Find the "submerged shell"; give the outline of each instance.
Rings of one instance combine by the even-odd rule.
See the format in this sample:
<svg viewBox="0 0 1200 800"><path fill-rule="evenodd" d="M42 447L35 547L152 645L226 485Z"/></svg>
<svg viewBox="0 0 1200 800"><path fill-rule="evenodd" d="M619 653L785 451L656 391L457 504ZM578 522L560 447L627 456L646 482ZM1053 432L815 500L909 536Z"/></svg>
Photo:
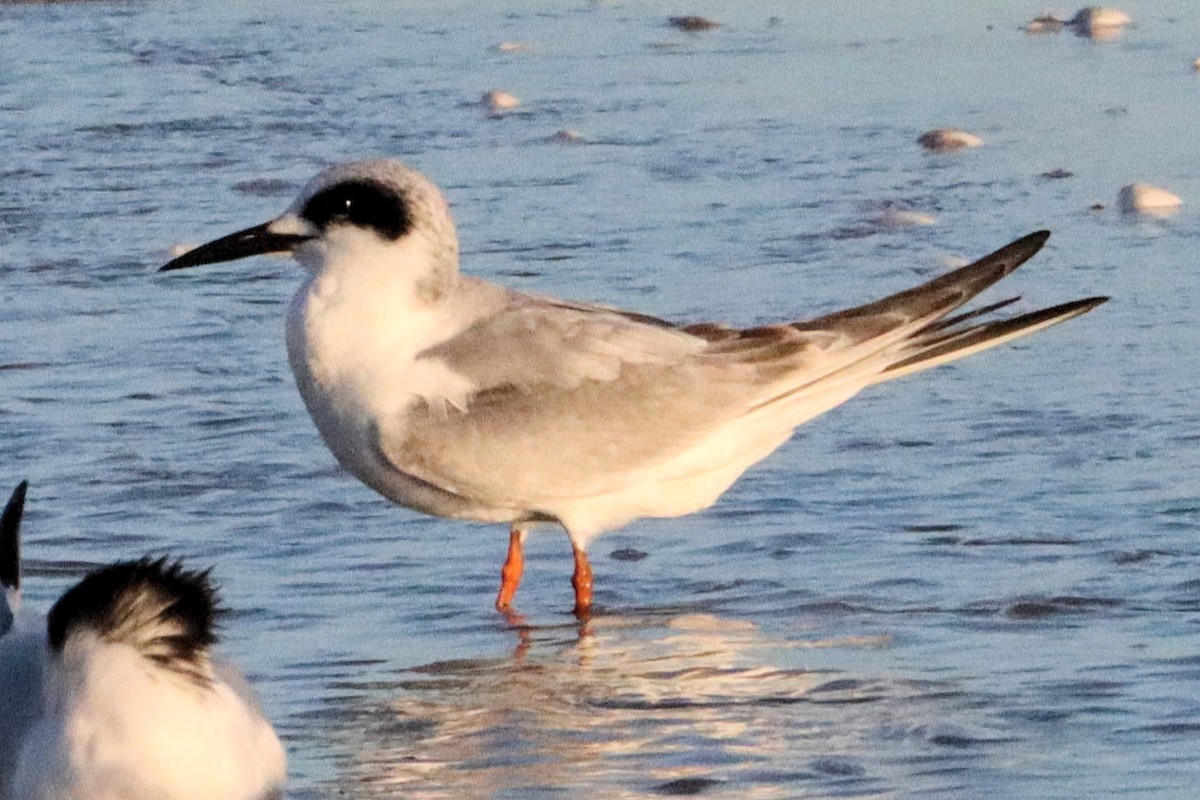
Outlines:
<svg viewBox="0 0 1200 800"><path fill-rule="evenodd" d="M980 137L963 130L954 128L941 128L925 132L917 139L918 143L930 151L946 152L978 147L984 143Z"/></svg>
<svg viewBox="0 0 1200 800"><path fill-rule="evenodd" d="M517 108L521 105L521 100L509 92L494 89L487 92L482 96L481 103L490 115L499 115Z"/></svg>
<svg viewBox="0 0 1200 800"><path fill-rule="evenodd" d="M549 141L557 143L563 143L570 144L581 143L584 141L584 137L580 132L570 129L561 129L549 137Z"/></svg>
<svg viewBox="0 0 1200 800"><path fill-rule="evenodd" d="M1101 41L1115 39L1132 21L1128 14L1118 9L1099 7L1085 7L1076 13L1074 17L1067 21L1066 25L1073 27L1078 35Z"/></svg>
<svg viewBox="0 0 1200 800"><path fill-rule="evenodd" d="M873 215L868 219L871 223L881 228L891 229L911 227L928 226L937 224L937 219L933 215L908 209L894 208L888 208Z"/></svg>
<svg viewBox="0 0 1200 800"><path fill-rule="evenodd" d="M719 23L701 16L690 15L686 16L674 16L668 18L668 23L672 26L682 31L689 32L697 32L711 30L721 27Z"/></svg>
<svg viewBox="0 0 1200 800"><path fill-rule="evenodd" d="M529 43L521 41L504 41L490 47L491 52L500 53L520 53L529 52L534 48Z"/></svg>
<svg viewBox="0 0 1200 800"><path fill-rule="evenodd" d="M1024 29L1027 33L1032 34L1058 33L1063 29L1064 25L1063 21L1051 15L1046 14L1036 17L1026 24Z"/></svg>
<svg viewBox="0 0 1200 800"><path fill-rule="evenodd" d="M1182 200L1176 195L1164 189L1145 183L1134 183L1123 187L1118 194L1118 206L1123 214L1169 214L1177 210L1182 204Z"/></svg>

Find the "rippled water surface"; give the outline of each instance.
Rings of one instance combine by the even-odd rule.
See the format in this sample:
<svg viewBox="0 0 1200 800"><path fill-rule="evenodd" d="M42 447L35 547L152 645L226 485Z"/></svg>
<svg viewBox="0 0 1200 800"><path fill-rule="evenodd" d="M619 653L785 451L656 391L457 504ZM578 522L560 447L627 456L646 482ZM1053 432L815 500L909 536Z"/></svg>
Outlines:
<svg viewBox="0 0 1200 800"><path fill-rule="evenodd" d="M1112 43L1021 31L1039 3L530 3L363 3L96 2L0 7L0 479L30 478L28 591L44 605L90 566L152 550L214 566L229 608L223 646L252 676L290 751L289 797L1026 797L1193 797L1200 774L1200 309L1200 147L1199 8L1165 0L1129 4L1136 25ZM302 409L283 355L282 317L301 276L291 263L264 259L167 276L153 274L172 248L270 219L322 165L378 154L405 158L442 184L456 209L467 271L529 290L609 303L675 319L715 318L750 323L807 316L894 292L1038 227L1056 232L1045 252L1008 282L1026 308L1098 293L1115 299L1094 313L1016 345L874 390L814 422L702 516L634 524L593 543L599 614L582 630L569 614L570 547L559 533L533 536L517 619L491 611L506 530L432 519L389 505L337 468ZM1118 187L1135 179L1163 184L1188 202L1173 219L1125 220L1112 209ZM987 142L969 153L930 156L914 143L924 129L963 126ZM523 98L518 110L491 119L477 102L492 87ZM931 215L937 224L887 229L873 220L889 208ZM725 26L688 35L665 24L676 13L705 13ZM549 141L562 128L582 134L576 143Z"/></svg>

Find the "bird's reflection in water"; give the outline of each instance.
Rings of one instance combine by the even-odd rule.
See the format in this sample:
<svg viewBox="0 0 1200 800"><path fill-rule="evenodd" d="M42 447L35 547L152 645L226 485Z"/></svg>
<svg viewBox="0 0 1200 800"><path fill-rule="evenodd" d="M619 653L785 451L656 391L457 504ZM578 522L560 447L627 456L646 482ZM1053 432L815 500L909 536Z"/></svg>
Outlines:
<svg viewBox="0 0 1200 800"><path fill-rule="evenodd" d="M947 696L946 687L854 677L842 671L796 669L807 648L837 648L854 661L853 651L888 646L887 636L782 641L768 637L753 623L701 613L663 616L600 616L583 626L530 627L514 617L515 653L503 658L442 661L400 673L393 688L372 684L370 700L361 698L326 719L341 755L339 790L354 797L522 797L550 795L621 797L729 792L752 798L793 797L800 789L872 794L890 783L865 756L882 739L928 738L905 712L911 702ZM925 719L940 717L926 702Z"/></svg>

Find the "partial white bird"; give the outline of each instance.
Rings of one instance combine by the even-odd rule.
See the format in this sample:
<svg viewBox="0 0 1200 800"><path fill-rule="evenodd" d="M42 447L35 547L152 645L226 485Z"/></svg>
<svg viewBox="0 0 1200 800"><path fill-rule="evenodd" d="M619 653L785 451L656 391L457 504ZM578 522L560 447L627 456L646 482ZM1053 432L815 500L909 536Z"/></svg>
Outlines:
<svg viewBox="0 0 1200 800"><path fill-rule="evenodd" d="M796 427L847 400L867 386L954 360L1085 313L1106 300L1097 296L1005 319L983 320L1012 299L952 317L951 313L1039 251L1049 233L1033 233L964 268L877 302L814 319L745 329L710 322L683 326L645 315L521 293L460 274L457 236L446 201L433 183L400 163L388 160L335 165L316 176L282 217L211 242L172 260L160 269L173 270L268 253L290 253L309 274L293 301L287 325L288 357L305 404L330 450L345 467L378 492L402 505L443 517L510 523L510 543L496 606L509 609L522 572L522 544L531 524L549 522L565 527L575 552L575 612L583 617L590 610L592 574L585 549L593 536L641 517L674 517L707 508L748 468L787 441Z"/></svg>
<svg viewBox="0 0 1200 800"><path fill-rule="evenodd" d="M217 600L207 572L187 571L178 562L144 559L117 563L92 572L65 593L36 625L18 625L0 639L0 798L10 800L130 800L135 797L168 800L267 800L280 797L285 774L285 752L244 678L232 667L212 656ZM5 514L0 553L15 552L7 547L20 522L25 483L20 484ZM0 575L12 575L6 561Z"/></svg>
<svg viewBox="0 0 1200 800"><path fill-rule="evenodd" d="M6 786L14 770L22 739L40 712L42 678L46 636L44 618L33 614L21 606L20 531L27 486L23 481L16 487L0 518L0 588L4 592L0 602L0 798L8 798Z"/></svg>
<svg viewBox="0 0 1200 800"><path fill-rule="evenodd" d="M0 518L0 592L0 637L13 627L20 606L20 526L27 489L27 482L22 481L15 489Z"/></svg>

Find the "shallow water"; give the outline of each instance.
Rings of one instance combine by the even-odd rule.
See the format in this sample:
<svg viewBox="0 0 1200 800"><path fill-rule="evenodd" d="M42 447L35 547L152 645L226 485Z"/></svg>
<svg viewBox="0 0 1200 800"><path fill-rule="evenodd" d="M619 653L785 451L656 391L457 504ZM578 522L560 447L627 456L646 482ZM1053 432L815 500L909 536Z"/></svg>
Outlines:
<svg viewBox="0 0 1200 800"><path fill-rule="evenodd" d="M1127 6L1138 24L1113 43L1022 33L1037 4L913 2L881 16L873 3L618 4L396 4L374 3L83 3L0 7L0 452L9 482L29 477L28 592L45 605L89 566L153 550L214 566L229 608L224 649L250 673L290 750L289 797L799 797L1192 797L1200 771L1200 424L1195 296L1199 220L1191 205L1170 220L1122 220L1111 208L1121 184L1148 179L1192 201L1200 195L1200 79L1191 73L1200 10L1169 0ZM152 274L174 244L208 239L276 215L311 174L328 163L375 155L402 156L444 186L456 210L467 271L534 291L605 302L672 318L756 322L813 315L900 289L1041 226L1056 232L1045 252L1008 282L1025 308L1101 293L1115 300L1092 314L1011 347L871 391L810 425L702 516L634 524L593 544L599 614L584 631L569 614L569 545L556 533L533 536L516 620L490 610L506 531L420 517L381 500L334 466L300 405L283 354L282 317L300 276L290 262L262 260L168 276ZM968 154L928 155L914 143L923 130L964 126L987 142ZM886 230L869 220L889 207L934 215L937 225ZM476 102L491 87L514 92L524 106L492 120ZM695 36L666 27L667 15L711 15L726 27ZM580 131L583 143L548 142L560 128ZM502 41L528 42L526 52L494 52Z"/></svg>

